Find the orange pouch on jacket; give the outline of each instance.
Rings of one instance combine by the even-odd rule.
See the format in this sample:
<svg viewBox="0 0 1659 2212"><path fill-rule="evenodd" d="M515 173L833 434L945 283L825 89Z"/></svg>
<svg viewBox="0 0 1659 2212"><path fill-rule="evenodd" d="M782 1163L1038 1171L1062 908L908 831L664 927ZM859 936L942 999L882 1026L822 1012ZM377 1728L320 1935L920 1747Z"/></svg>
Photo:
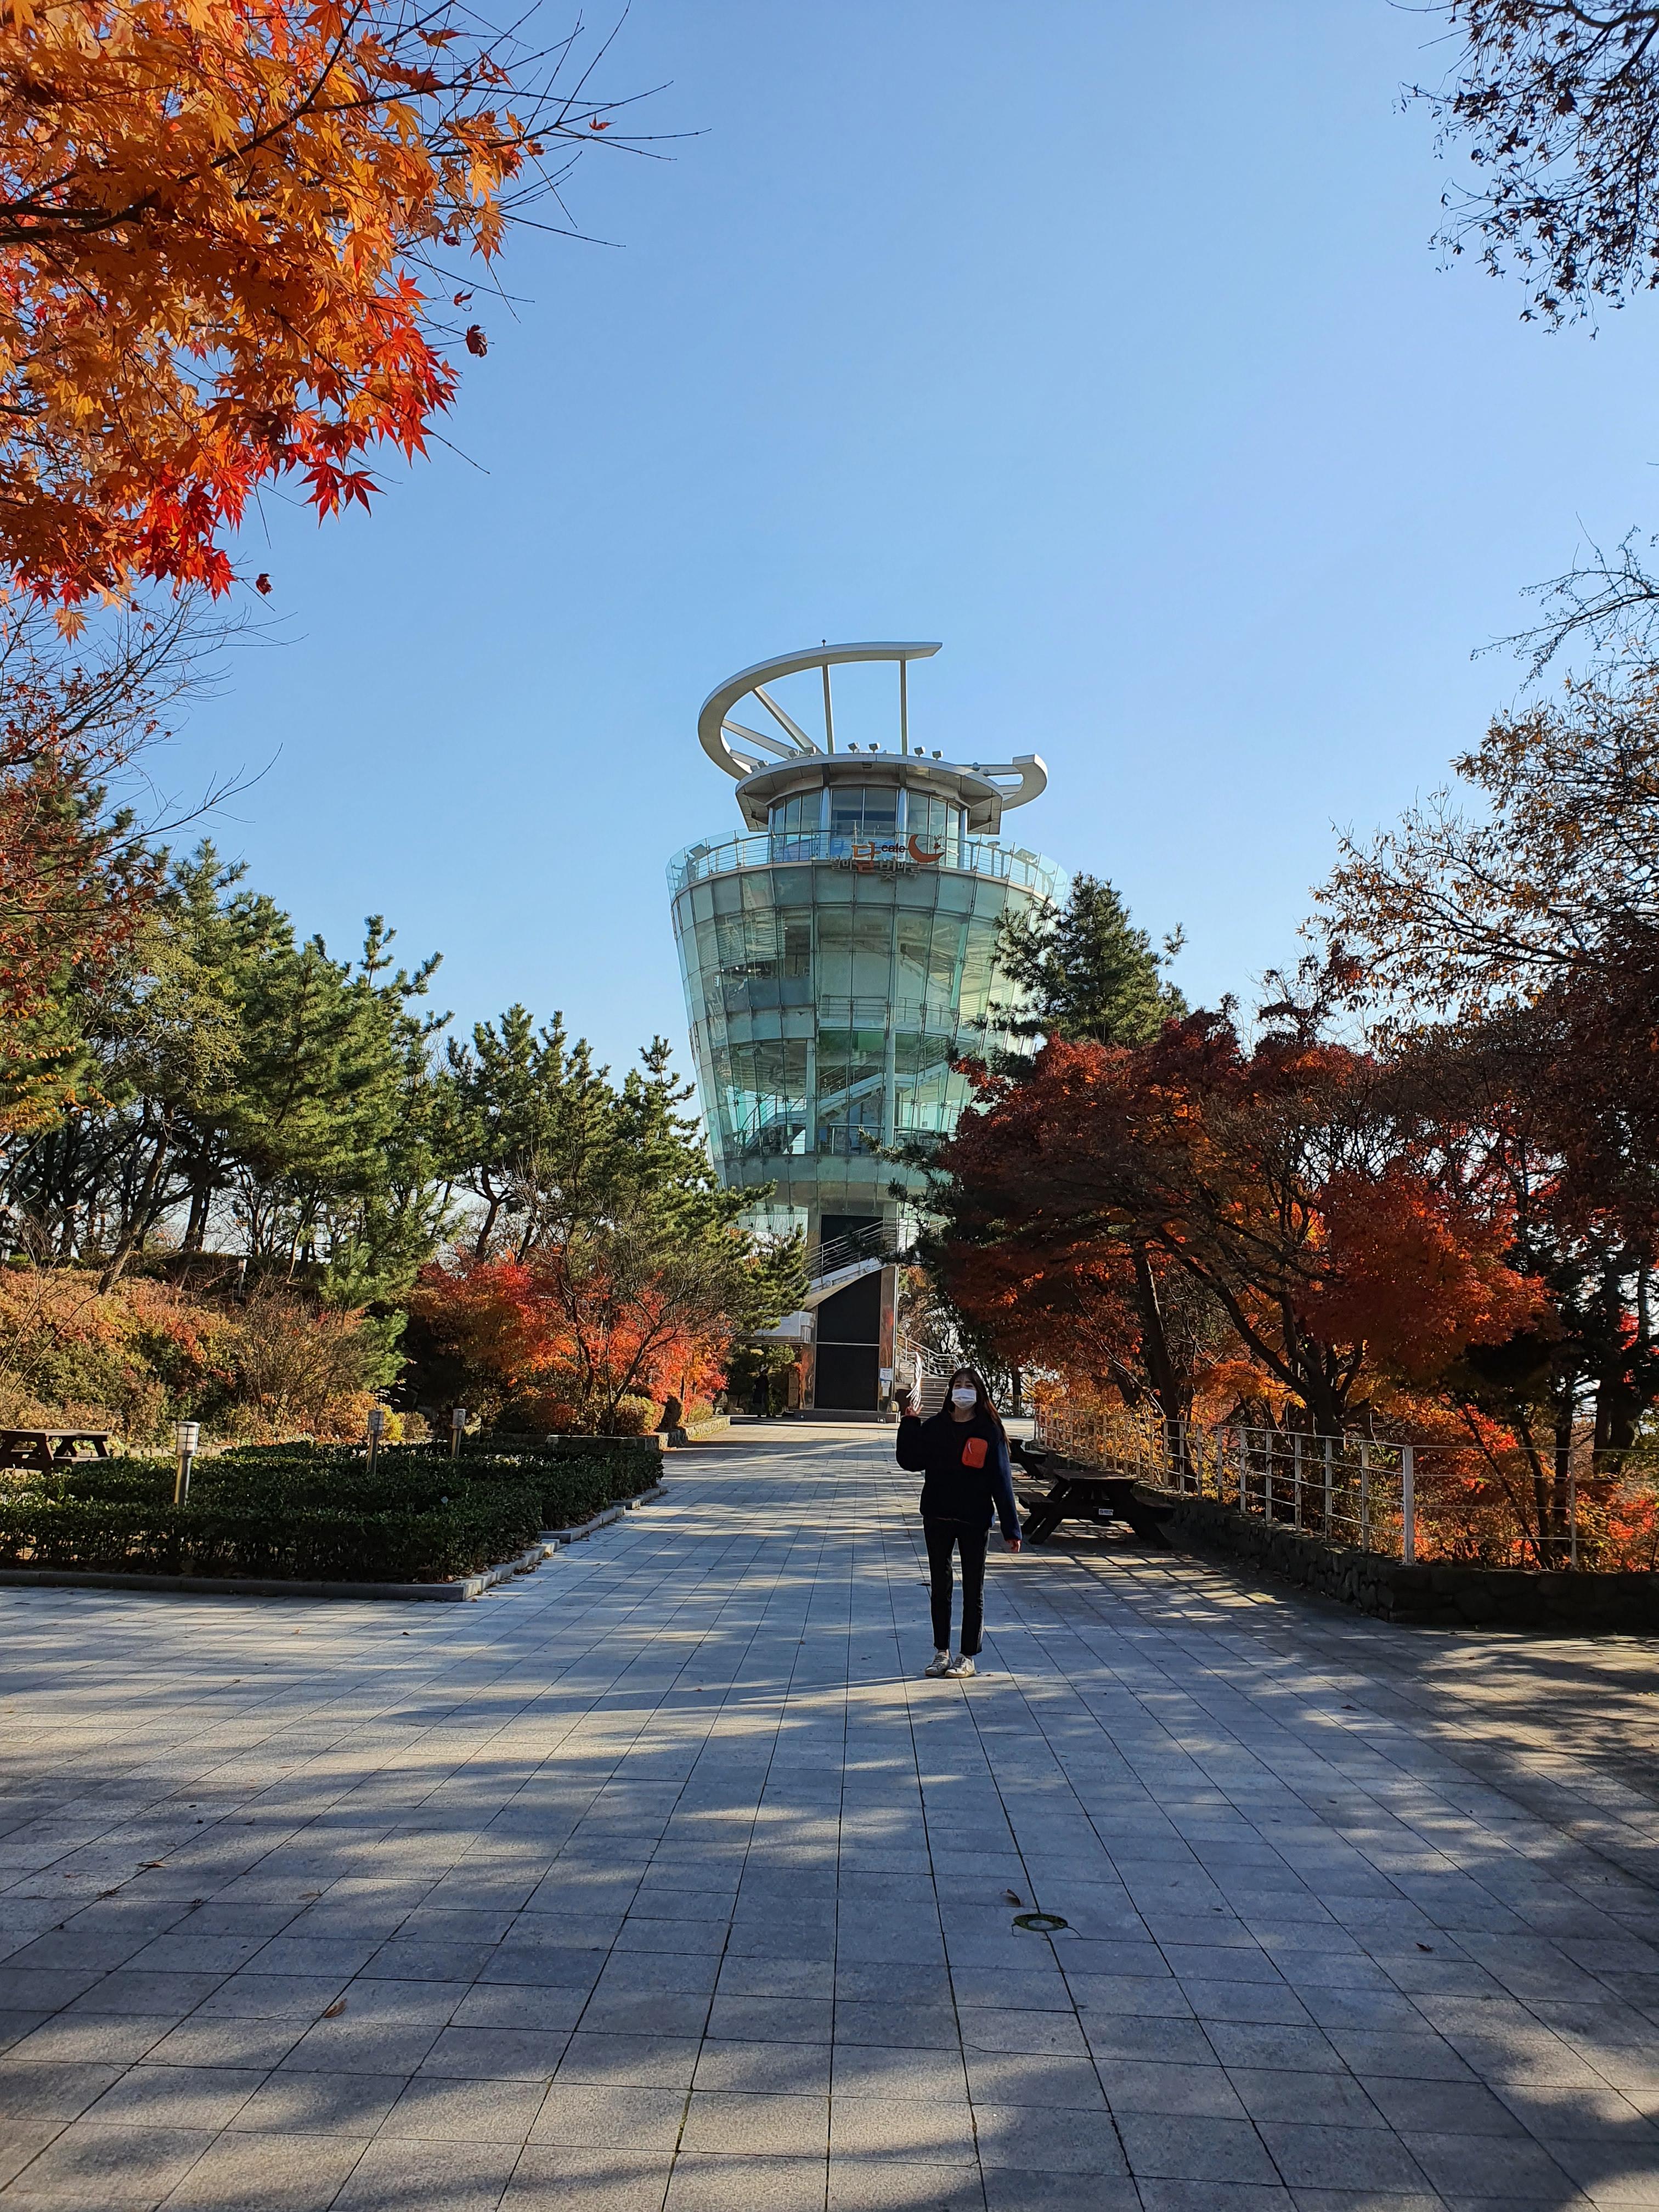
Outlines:
<svg viewBox="0 0 1659 2212"><path fill-rule="evenodd" d="M976 1469L984 1466L987 1457L988 1445L985 1438L975 1436L966 1440L963 1449L961 1464L965 1468Z"/></svg>

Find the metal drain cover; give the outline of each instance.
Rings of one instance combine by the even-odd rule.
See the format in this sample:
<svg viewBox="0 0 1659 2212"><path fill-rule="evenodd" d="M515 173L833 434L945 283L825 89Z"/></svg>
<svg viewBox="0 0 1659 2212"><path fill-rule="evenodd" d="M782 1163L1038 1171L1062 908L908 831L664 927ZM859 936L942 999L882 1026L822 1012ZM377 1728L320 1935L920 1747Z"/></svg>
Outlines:
<svg viewBox="0 0 1659 2212"><path fill-rule="evenodd" d="M1014 1915L1012 1926L1024 1930L1046 1933L1066 1928L1069 1923L1061 1917L1039 1911L1030 1911Z"/></svg>

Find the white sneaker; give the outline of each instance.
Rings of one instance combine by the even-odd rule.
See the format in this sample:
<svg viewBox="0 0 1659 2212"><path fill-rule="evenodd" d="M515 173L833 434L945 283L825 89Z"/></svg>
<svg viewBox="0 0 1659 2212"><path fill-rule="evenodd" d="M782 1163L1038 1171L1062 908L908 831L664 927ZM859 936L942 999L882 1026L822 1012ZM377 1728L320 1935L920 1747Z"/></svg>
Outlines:
<svg viewBox="0 0 1659 2212"><path fill-rule="evenodd" d="M945 1676L951 1671L951 1661L950 1652L945 1650L936 1650L933 1661L924 1669L926 1675L935 1678Z"/></svg>
<svg viewBox="0 0 1659 2212"><path fill-rule="evenodd" d="M976 1672L974 1656L959 1654L943 1671L951 1679L966 1679L974 1677Z"/></svg>

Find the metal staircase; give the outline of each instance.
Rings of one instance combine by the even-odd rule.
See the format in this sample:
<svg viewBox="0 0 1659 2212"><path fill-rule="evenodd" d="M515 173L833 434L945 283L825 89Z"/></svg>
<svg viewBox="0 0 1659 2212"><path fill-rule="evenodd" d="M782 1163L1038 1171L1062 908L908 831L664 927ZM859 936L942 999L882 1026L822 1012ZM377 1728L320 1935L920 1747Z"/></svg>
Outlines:
<svg viewBox="0 0 1659 2212"><path fill-rule="evenodd" d="M925 1419L941 1410L945 1403L952 1368L940 1355L909 1339L901 1338L896 1347L896 1376L900 1387L908 1387L913 1395L911 1410Z"/></svg>
<svg viewBox="0 0 1659 2212"><path fill-rule="evenodd" d="M897 1231L892 1224L873 1222L863 1229L818 1243L807 1255L808 1290L803 1305L808 1311L853 1282L900 1257Z"/></svg>

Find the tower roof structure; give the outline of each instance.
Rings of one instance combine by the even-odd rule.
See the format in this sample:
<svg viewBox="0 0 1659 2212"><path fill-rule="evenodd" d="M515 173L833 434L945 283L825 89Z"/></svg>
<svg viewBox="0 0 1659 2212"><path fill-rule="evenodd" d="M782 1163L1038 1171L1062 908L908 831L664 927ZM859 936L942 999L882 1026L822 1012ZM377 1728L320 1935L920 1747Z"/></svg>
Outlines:
<svg viewBox="0 0 1659 2212"><path fill-rule="evenodd" d="M930 658L942 648L938 641L863 641L821 646L776 656L739 672L715 687L702 707L696 728L705 754L738 782L737 798L746 825L756 830L766 827L772 808L795 792L844 780L891 784L935 794L963 809L969 834L996 836L1005 810L1030 802L1048 787L1047 766L1037 754L1020 754L1004 763L946 761L940 753L912 748L909 729L908 672L911 661ZM894 662L898 671L896 747L837 745L830 671L838 665ZM812 734L774 698L767 686L813 670L822 676L822 735ZM750 698L774 727L764 731L736 718L736 710Z"/></svg>

